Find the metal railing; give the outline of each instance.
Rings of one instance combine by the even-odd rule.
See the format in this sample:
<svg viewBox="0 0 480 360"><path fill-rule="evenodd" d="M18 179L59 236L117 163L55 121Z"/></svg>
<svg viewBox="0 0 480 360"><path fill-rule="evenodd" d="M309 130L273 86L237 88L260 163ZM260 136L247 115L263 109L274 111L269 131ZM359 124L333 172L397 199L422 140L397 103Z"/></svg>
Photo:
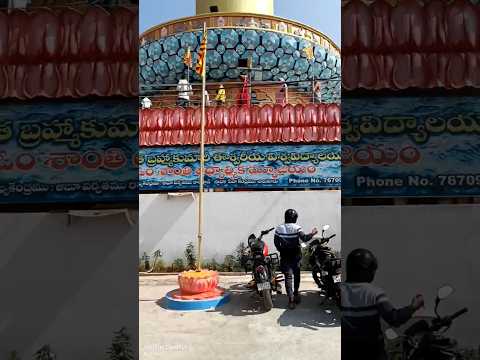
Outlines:
<svg viewBox="0 0 480 360"><path fill-rule="evenodd" d="M294 104L299 103L304 104L318 102L322 102L312 90L313 84L313 80L300 80L283 82L279 81L272 81L252 82L248 87L250 90L250 103L256 105L282 103L281 98L277 98L277 94L281 87L285 84L287 85L287 98L286 102ZM207 88L210 102L209 106L222 105L240 105L239 100L237 96L243 87L243 82L207 82ZM176 107L179 93L177 89L177 84L159 84L154 86L142 87L139 102L146 96L152 101L152 108L159 107ZM201 84L195 83L191 83L192 90L190 93L190 98L187 106L196 107L201 105ZM225 102L219 103L215 100L220 83L223 85L226 93ZM322 79L314 81L321 84L327 81L340 81L339 77L326 80Z"/></svg>

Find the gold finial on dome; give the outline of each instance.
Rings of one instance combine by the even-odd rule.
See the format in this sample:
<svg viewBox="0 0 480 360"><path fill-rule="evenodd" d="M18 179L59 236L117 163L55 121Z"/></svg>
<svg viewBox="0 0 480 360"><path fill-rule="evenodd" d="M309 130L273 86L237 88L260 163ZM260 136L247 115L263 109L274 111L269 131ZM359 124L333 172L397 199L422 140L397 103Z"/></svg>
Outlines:
<svg viewBox="0 0 480 360"><path fill-rule="evenodd" d="M217 12L251 13L267 15L274 15L274 0L196 0L196 15Z"/></svg>

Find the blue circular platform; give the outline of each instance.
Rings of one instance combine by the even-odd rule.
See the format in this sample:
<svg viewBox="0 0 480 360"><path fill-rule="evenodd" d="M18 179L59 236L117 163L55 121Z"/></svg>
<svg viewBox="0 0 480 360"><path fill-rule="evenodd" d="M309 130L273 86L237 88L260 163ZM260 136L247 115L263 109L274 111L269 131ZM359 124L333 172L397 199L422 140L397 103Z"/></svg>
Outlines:
<svg viewBox="0 0 480 360"><path fill-rule="evenodd" d="M173 298L170 294L177 290L173 290L168 293L165 297L166 301L166 307L171 310L184 311L199 311L212 310L227 303L230 299L230 294L226 290L223 295L214 298L201 300L182 300Z"/></svg>

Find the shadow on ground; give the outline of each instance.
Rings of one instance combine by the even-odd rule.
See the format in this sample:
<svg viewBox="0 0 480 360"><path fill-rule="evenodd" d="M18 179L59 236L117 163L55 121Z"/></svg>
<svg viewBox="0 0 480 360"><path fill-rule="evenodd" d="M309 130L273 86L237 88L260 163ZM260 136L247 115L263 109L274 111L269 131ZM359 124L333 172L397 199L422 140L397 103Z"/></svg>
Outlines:
<svg viewBox="0 0 480 360"><path fill-rule="evenodd" d="M281 326L287 326L302 327L314 330L320 327L340 327L340 314L337 307L331 302L320 296L318 291L300 291L302 301L294 311L287 308L288 302L286 294L275 294L273 298L274 308L278 310L284 310L276 322ZM227 316L241 316L256 315L265 313L262 304L262 299L252 291L246 288L244 284L233 284L229 289L231 295L229 303L213 311L218 312Z"/></svg>
<svg viewBox="0 0 480 360"><path fill-rule="evenodd" d="M165 310L171 310L169 309L168 309L167 304L166 297L163 297L154 302L158 305L158 306Z"/></svg>
<svg viewBox="0 0 480 360"><path fill-rule="evenodd" d="M293 310L286 309L280 316L277 323L281 326L303 327L312 330L318 330L318 328L331 327L340 327L340 313L335 304L330 301L325 299L319 295L318 291L300 291L302 302Z"/></svg>
<svg viewBox="0 0 480 360"><path fill-rule="evenodd" d="M265 312L262 306L262 299L255 293L247 287L245 283L239 283L237 284L233 284L228 287L228 290L230 294L230 299L228 303L212 311L221 313L221 314L229 316L244 316L260 314ZM276 302L277 297L274 297L274 307Z"/></svg>
<svg viewBox="0 0 480 360"><path fill-rule="evenodd" d="M293 311L287 308L288 303L286 294L275 294L273 297L274 308L271 310L276 312L275 316L280 312L277 322L280 326L285 326L302 327L312 330L316 330L327 327L340 327L340 312L334 303L319 295L317 290L300 291L302 301ZM263 300L254 292L248 288L245 283L236 283L227 287L230 294L230 298L229 302L214 310L210 310L207 312L213 312L228 316L249 316L262 314L266 313L263 307ZM154 302L160 307L165 310L169 310L166 305L166 299L164 297Z"/></svg>

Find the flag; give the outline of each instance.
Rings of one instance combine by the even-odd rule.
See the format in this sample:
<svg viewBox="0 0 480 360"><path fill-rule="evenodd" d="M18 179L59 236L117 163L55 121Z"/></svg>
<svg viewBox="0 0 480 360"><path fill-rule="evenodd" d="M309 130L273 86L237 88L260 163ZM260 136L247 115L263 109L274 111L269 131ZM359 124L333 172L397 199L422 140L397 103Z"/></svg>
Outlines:
<svg viewBox="0 0 480 360"><path fill-rule="evenodd" d="M198 58L195 70L199 75L203 77L205 70L206 55L207 49L207 34L206 30L204 30L203 37L201 42L199 51L198 56Z"/></svg>
<svg viewBox="0 0 480 360"><path fill-rule="evenodd" d="M309 61L313 60L315 58L314 56L313 49L310 45L309 47L305 47L303 50L305 54L305 55Z"/></svg>
<svg viewBox="0 0 480 360"><path fill-rule="evenodd" d="M183 60L184 64L188 67L191 68L192 66L192 57L190 49L190 47L188 47L187 50L184 55Z"/></svg>

